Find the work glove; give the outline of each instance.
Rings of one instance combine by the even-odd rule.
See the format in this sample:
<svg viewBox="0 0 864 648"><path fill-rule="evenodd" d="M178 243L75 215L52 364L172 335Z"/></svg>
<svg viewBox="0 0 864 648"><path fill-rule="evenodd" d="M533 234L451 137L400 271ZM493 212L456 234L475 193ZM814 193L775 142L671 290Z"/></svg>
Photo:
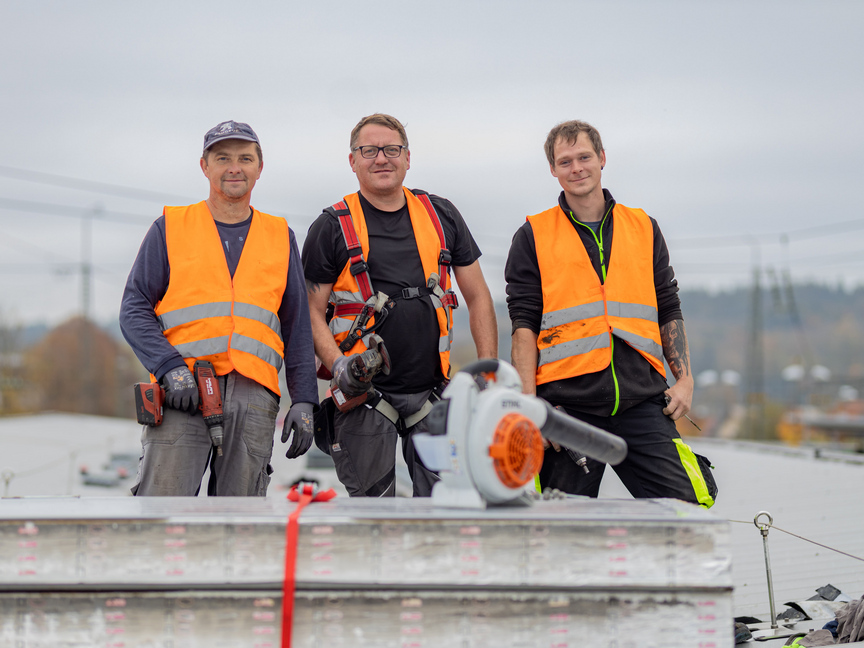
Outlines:
<svg viewBox="0 0 864 648"><path fill-rule="evenodd" d="M199 394L197 384L192 374L187 367L183 365L170 371L163 376L162 383L165 393L165 405L172 408L193 413L197 410L199 402Z"/></svg>
<svg viewBox="0 0 864 648"><path fill-rule="evenodd" d="M351 364L358 354L353 354L349 356L340 356L333 364L331 368L331 372L333 376L333 383L347 396L353 396L361 394L367 391L371 387L369 383L361 381L354 376L351 370Z"/></svg>
<svg viewBox="0 0 864 648"><path fill-rule="evenodd" d="M284 421L281 439L282 443L286 443L293 430L293 437L291 443L286 452L286 457L292 459L305 454L309 449L313 441L313 413L314 407L312 403L300 402L291 405Z"/></svg>

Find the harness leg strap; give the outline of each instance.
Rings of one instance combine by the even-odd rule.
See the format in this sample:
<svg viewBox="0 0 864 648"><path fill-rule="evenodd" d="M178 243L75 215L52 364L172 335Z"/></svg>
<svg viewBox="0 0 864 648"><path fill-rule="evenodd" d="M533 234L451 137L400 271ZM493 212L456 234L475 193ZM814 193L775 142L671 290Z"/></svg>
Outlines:
<svg viewBox="0 0 864 648"><path fill-rule="evenodd" d="M426 400L420 410L409 416L403 419L391 404L382 398L374 406L375 409L389 420L401 431L412 427L418 423L426 417L432 409L433 404L430 400Z"/></svg>

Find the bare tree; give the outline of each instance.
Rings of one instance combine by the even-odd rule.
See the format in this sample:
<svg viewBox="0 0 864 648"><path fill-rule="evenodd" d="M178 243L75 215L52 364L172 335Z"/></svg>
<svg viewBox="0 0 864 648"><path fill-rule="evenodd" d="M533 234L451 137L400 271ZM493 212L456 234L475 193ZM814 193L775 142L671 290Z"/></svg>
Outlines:
<svg viewBox="0 0 864 648"><path fill-rule="evenodd" d="M122 346L93 322L82 317L76 317L61 324L51 331L25 355L29 388L33 390L34 410L52 410L109 416L134 416L134 404L131 385L142 379L141 370L127 346Z"/></svg>

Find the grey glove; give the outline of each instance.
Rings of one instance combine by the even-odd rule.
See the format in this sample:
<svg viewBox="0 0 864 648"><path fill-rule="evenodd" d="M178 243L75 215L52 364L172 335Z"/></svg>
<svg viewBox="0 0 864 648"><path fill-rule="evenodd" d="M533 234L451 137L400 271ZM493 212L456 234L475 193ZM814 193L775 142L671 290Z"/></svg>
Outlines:
<svg viewBox="0 0 864 648"><path fill-rule="evenodd" d="M340 356L333 364L331 368L331 372L333 376L333 383L347 396L352 396L361 394L369 390L370 384L359 380L353 375L350 366L352 359L358 355L356 353L349 356Z"/></svg>
<svg viewBox="0 0 864 648"><path fill-rule="evenodd" d="M185 365L171 370L163 376L162 383L165 393L165 405L172 408L193 413L198 409L199 395L197 384L189 369Z"/></svg>
<svg viewBox="0 0 864 648"><path fill-rule="evenodd" d="M298 457L306 453L309 449L313 440L313 418L314 404L305 402L299 402L291 405L284 421L281 439L282 443L286 443L293 430L293 438L285 456L290 459Z"/></svg>

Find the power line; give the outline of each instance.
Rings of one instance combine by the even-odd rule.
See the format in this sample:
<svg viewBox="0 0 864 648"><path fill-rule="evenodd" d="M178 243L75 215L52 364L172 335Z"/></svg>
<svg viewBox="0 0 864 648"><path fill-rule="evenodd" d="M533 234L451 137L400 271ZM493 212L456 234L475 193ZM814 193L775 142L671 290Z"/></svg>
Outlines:
<svg viewBox="0 0 864 648"><path fill-rule="evenodd" d="M175 202L179 204L188 204L195 201L185 197L122 186L103 182L84 180L72 177L33 171L0 165L0 176L37 183L99 193L140 200L160 202L164 204Z"/></svg>
<svg viewBox="0 0 864 648"><path fill-rule="evenodd" d="M676 246L703 247L713 247L746 246L763 243L779 243L782 236L797 240L803 240L815 238L832 236L858 230L864 229L864 220L857 219L814 226L783 232L779 234L744 234L720 236L700 237L685 239L668 239L667 242Z"/></svg>
<svg viewBox="0 0 864 648"><path fill-rule="evenodd" d="M0 210L21 211L51 215L58 215L68 217L82 217L82 213L88 210L84 207L47 203L0 197ZM146 215L124 212L100 210L99 215L100 220L108 220L128 224L141 225L143 221L153 222L158 215ZM291 224L291 219L304 221L313 220L309 217L279 212L270 212L272 215L283 218Z"/></svg>
<svg viewBox="0 0 864 648"><path fill-rule="evenodd" d="M25 211L50 215L57 215L67 217L84 218L90 211L92 218L92 209L81 207L23 200L0 197L0 209L14 211ZM100 209L98 213L98 219L122 222L128 224L141 225L148 221L155 221L155 216L112 211L105 211Z"/></svg>
<svg viewBox="0 0 864 648"><path fill-rule="evenodd" d="M57 263L50 259L64 259L62 263L77 264L78 262L39 247L23 239L7 233L0 242L7 247L20 251L17 246L23 246L44 256L47 262ZM15 242L15 245L10 244Z"/></svg>

